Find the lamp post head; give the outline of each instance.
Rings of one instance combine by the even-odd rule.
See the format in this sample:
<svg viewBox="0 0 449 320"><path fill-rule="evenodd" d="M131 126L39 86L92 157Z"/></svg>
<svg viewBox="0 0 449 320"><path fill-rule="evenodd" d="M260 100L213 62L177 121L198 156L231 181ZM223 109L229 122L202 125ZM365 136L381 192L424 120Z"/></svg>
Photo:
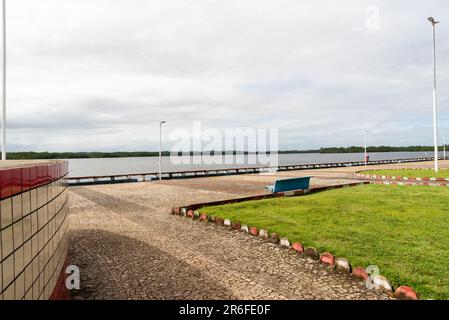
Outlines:
<svg viewBox="0 0 449 320"><path fill-rule="evenodd" d="M433 27L434 26L440 22L438 21L436 21L433 17L429 17L428 20L431 24L432 22Z"/></svg>
<svg viewBox="0 0 449 320"><path fill-rule="evenodd" d="M168 121L161 121L160 124L161 125L166 123Z"/></svg>

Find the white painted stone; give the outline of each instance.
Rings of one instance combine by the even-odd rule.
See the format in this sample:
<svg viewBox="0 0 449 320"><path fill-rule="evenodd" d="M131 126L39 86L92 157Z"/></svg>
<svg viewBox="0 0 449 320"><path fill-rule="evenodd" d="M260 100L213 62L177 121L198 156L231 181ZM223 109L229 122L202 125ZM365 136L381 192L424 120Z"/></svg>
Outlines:
<svg viewBox="0 0 449 320"><path fill-rule="evenodd" d="M347 273L350 273L351 271L351 267L350 263L347 259L343 258L336 258L335 263L335 268L340 271Z"/></svg>
<svg viewBox="0 0 449 320"><path fill-rule="evenodd" d="M280 246L283 247L287 248L290 247L290 243L288 239L287 238L283 238L281 239L280 240Z"/></svg>
<svg viewBox="0 0 449 320"><path fill-rule="evenodd" d="M185 216L187 211L186 208L181 208L181 215Z"/></svg>
<svg viewBox="0 0 449 320"><path fill-rule="evenodd" d="M249 229L247 225L242 225L240 230L243 232L248 233L249 233Z"/></svg>
<svg viewBox="0 0 449 320"><path fill-rule="evenodd" d="M261 229L259 232L259 237L266 239L268 239L268 232L267 230Z"/></svg>
<svg viewBox="0 0 449 320"><path fill-rule="evenodd" d="M230 227L232 224L230 219L225 219L224 222L224 226L226 226Z"/></svg>
<svg viewBox="0 0 449 320"><path fill-rule="evenodd" d="M392 287L389 281L384 277L380 275L378 275L373 278L373 284L375 289L378 290L382 290L390 292L392 291Z"/></svg>

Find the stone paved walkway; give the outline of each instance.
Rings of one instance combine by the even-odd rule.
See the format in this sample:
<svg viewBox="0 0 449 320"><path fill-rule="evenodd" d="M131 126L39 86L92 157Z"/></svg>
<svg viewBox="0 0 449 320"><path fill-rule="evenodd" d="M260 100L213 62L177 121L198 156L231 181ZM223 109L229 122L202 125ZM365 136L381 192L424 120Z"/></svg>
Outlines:
<svg viewBox="0 0 449 320"><path fill-rule="evenodd" d="M349 277L327 271L323 266L306 258L301 258L279 247L242 233L170 215L170 207L204 201L210 201L263 193L265 186L278 177L313 175L312 183L317 186L354 181L353 172L359 168L342 168L337 169L289 172L269 174L234 176L126 184L79 187L71 187L70 242L70 263L80 266L82 289L73 295L78 299L388 299L386 295L365 289L364 284ZM430 163L402 165L410 166L431 167Z"/></svg>

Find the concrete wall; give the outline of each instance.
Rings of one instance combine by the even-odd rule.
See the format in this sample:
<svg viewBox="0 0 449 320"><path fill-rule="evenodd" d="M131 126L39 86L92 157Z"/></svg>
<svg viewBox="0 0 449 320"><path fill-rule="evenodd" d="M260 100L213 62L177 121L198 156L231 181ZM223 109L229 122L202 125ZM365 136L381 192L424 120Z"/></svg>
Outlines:
<svg viewBox="0 0 449 320"><path fill-rule="evenodd" d="M54 290L60 277L67 255L68 244L67 239L68 215L68 193L66 179L68 172L68 163L63 161L28 161L18 162L0 161L0 258L0 300L21 299L48 299L55 294Z"/></svg>

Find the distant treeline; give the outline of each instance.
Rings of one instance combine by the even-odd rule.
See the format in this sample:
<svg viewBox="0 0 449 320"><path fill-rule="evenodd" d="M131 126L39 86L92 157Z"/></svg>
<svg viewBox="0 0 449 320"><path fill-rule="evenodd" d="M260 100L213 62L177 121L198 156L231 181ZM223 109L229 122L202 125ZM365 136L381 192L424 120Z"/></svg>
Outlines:
<svg viewBox="0 0 449 320"><path fill-rule="evenodd" d="M378 152L425 152L434 150L434 146L412 146L402 147L380 146L371 146L367 148L367 152L373 153ZM321 148L319 153L361 153L365 151L363 147L352 146L350 147L337 147Z"/></svg>
<svg viewBox="0 0 449 320"><path fill-rule="evenodd" d="M13 160L26 160L49 159L75 159L98 158L113 158L136 157L159 157L159 152L136 151L134 152L14 152L8 153L8 159ZM249 154L248 152L230 151L223 152L219 151L211 151L209 152L203 152L203 154L212 155L232 154L236 155ZM278 153L319 153L321 150L290 150L288 151L281 151ZM186 153L178 152L178 156L184 155L188 156L201 155L201 152L194 152ZM169 156L173 153L167 151L163 151L161 156Z"/></svg>
<svg viewBox="0 0 449 320"><path fill-rule="evenodd" d="M74 159L97 158L112 158L135 157L155 157L159 156L159 152L136 151L134 152L16 152L8 153L8 159L13 160L53 159ZM363 147L352 146L350 147L334 147L322 148L318 150L289 150L279 151L279 154L310 153L361 153L365 151ZM419 151L423 152L428 151L433 151L433 146L412 146L404 147L376 146L367 147L367 151L371 153L378 152L410 152ZM212 151L210 152L204 152L203 154L221 155L226 152ZM200 155L200 152L180 153L179 151L178 155ZM248 152L229 151L225 154L248 154ZM161 153L164 156L170 156L170 152L165 151Z"/></svg>

